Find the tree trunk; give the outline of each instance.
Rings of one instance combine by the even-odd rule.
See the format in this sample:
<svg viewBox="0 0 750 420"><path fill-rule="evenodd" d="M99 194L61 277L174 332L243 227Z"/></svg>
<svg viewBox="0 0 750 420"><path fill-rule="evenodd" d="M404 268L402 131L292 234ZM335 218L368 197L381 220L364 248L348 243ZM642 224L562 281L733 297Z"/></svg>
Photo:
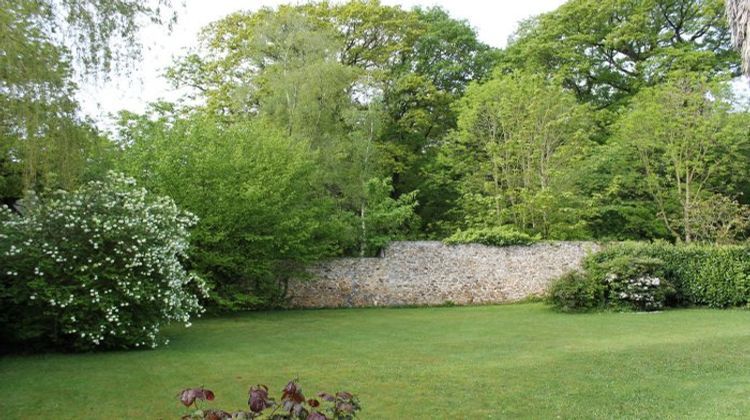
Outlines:
<svg viewBox="0 0 750 420"><path fill-rule="evenodd" d="M685 243L690 243L692 240L692 234L690 224L690 214L691 198L690 185L686 180L685 187L685 196L683 212L683 219L685 238Z"/></svg>
<svg viewBox="0 0 750 420"><path fill-rule="evenodd" d="M361 239L360 248L360 257L364 257L366 253L367 235L367 229L365 217L366 217L366 207L363 202L360 209L361 229L362 235Z"/></svg>

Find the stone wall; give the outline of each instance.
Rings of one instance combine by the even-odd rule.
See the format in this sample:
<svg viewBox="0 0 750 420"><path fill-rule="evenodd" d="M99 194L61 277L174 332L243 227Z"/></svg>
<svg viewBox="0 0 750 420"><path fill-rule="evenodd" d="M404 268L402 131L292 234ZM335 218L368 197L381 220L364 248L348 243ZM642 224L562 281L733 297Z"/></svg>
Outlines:
<svg viewBox="0 0 750 420"><path fill-rule="evenodd" d="M295 281L290 285L291 306L305 308L416 305L436 305L452 302L456 304L477 304L511 302L542 294L550 281L579 266L586 255L598 249L597 244L586 242L561 242L537 244L528 246L494 247L479 245L445 245L441 242L422 241L418 242L393 242L384 252L382 258L344 258L327 261L311 268L313 280Z"/></svg>

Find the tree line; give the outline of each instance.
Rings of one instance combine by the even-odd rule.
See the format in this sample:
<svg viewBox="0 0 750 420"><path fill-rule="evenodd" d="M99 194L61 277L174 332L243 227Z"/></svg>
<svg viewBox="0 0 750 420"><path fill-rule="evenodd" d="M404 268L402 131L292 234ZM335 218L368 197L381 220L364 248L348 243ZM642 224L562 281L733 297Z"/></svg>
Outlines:
<svg viewBox="0 0 750 420"><path fill-rule="evenodd" d="M81 117L72 98L75 62L95 72L106 72L112 60L132 61L138 52L113 50L108 37L135 31L141 16L169 22L169 3L122 0L43 2L22 0L0 10L5 52L0 58L2 147L0 158L0 194L5 204L13 204L27 191L71 189L112 169L128 174L152 192L172 197L178 205L201 218L192 233L193 251L188 264L209 281L215 306L232 309L269 305L282 299L290 277L303 275L306 264L335 255L373 256L391 239L443 239L457 232L491 230L524 234L542 239L653 240L722 243L746 241L750 220L750 120L746 104L734 95L729 82L741 72L721 0L571 0L556 10L522 21L504 50L481 43L469 22L453 18L440 7L405 9L369 0L335 3L321 2L236 12L203 28L198 43L167 70L166 77L186 95L181 101L153 103L145 114L119 113L115 133L102 133ZM67 28L80 35L81 44L63 45L52 35L62 16L84 16ZM105 11L85 18L92 4ZM101 18L124 13L125 19Z"/></svg>

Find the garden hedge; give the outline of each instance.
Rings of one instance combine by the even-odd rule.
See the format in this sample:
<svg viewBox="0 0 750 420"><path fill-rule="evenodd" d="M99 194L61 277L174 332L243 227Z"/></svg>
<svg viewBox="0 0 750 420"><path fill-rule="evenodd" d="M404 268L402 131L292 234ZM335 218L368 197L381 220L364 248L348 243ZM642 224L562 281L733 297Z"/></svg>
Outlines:
<svg viewBox="0 0 750 420"><path fill-rule="evenodd" d="M674 288L674 295L667 301L668 306L688 306L692 305L722 308L747 306L750 301L750 247L743 245L675 245L663 242L653 243L620 243L607 246L601 251L588 257L584 262L584 275L588 280L604 285L606 281L602 268L619 259L652 259L660 262L657 275ZM566 301L555 297L565 286L562 279L551 287L550 301L561 309L571 308L570 296ZM590 308L591 302L587 301L580 304L582 310ZM607 306L605 301L601 306ZM565 281L570 282L569 276Z"/></svg>

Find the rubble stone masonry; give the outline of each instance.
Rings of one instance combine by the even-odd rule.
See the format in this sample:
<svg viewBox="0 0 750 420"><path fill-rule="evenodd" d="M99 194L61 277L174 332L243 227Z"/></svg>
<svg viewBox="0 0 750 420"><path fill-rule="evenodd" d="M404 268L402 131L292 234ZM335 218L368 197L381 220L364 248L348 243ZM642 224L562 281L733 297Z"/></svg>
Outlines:
<svg viewBox="0 0 750 420"><path fill-rule="evenodd" d="M541 243L528 246L493 247L481 245L448 245L434 241L404 241L391 243L380 258L345 258L329 260L310 268L313 279L290 282L290 306L300 308L349 307L456 304L462 305L512 302L543 294L550 282L565 273L579 267L586 255L599 249L597 244L589 242L561 242Z"/></svg>

